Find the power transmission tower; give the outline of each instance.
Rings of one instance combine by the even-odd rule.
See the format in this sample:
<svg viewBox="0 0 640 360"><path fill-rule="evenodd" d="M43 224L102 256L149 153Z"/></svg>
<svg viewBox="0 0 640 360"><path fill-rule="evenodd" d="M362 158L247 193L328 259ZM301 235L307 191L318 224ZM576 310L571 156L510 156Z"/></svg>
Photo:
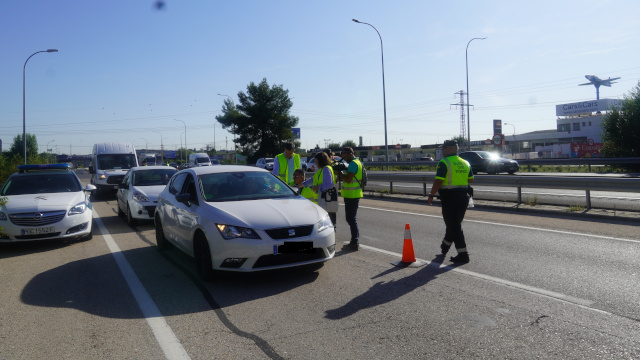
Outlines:
<svg viewBox="0 0 640 360"><path fill-rule="evenodd" d="M466 139L466 135L465 106L469 106L465 103L465 98L463 97L467 94L462 90L459 90L461 91L454 93L460 95L460 102L456 104L449 104L451 105L460 106L460 136L464 139Z"/></svg>

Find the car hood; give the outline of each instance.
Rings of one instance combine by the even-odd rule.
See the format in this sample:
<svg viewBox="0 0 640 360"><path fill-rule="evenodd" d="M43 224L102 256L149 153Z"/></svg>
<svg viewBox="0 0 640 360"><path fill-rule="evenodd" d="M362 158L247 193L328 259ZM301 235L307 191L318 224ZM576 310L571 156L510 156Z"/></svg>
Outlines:
<svg viewBox="0 0 640 360"><path fill-rule="evenodd" d="M211 212L215 221L231 225L244 226L260 230L316 224L325 216L326 212L321 208L307 199L301 198L295 198L291 199L276 199L254 200L227 202L215 202L207 203L206 210Z"/></svg>
<svg viewBox="0 0 640 360"><path fill-rule="evenodd" d="M65 210L85 200L85 196L84 192L76 192L74 193L61 193L39 194L18 195L8 196L8 203L2 207L10 213L39 212Z"/></svg>
<svg viewBox="0 0 640 360"><path fill-rule="evenodd" d="M143 194L151 201L157 201L158 199L159 194L164 190L166 186L164 185L155 185L151 186L133 186L131 190L133 192L131 193L139 192Z"/></svg>

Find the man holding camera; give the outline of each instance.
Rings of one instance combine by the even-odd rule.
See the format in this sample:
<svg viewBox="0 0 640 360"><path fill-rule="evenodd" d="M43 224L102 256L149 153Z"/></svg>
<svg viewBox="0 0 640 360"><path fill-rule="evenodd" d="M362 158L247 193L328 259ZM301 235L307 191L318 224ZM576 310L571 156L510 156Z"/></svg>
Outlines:
<svg viewBox="0 0 640 360"><path fill-rule="evenodd" d="M442 157L437 167L435 179L428 197L428 204L432 205L433 198L438 191L442 205L442 213L446 228L446 232L441 244L441 249L442 255L446 255L452 243L455 244L458 255L450 258L453 263L469 263L469 255L466 248L465 238L462 228L462 222L464 218L469 201L469 183L473 182L474 178L470 164L466 161L458 156L458 144L456 140L447 140L443 142Z"/></svg>
<svg viewBox="0 0 640 360"><path fill-rule="evenodd" d="M363 189L361 185L363 176L363 167L361 162L355 158L354 152L351 147L344 147L341 152L341 157L350 164L345 171L338 173L340 178L344 182L341 192L344 199L346 220L350 227L351 235L350 244L351 250L359 250L359 230L356 217L359 204L359 200L363 197Z"/></svg>
<svg viewBox="0 0 640 360"><path fill-rule="evenodd" d="M277 176L291 186L294 186L293 172L298 169L301 169L301 165L300 156L297 154L295 154L295 145L290 142L284 144L284 152L276 156L273 167L272 173Z"/></svg>

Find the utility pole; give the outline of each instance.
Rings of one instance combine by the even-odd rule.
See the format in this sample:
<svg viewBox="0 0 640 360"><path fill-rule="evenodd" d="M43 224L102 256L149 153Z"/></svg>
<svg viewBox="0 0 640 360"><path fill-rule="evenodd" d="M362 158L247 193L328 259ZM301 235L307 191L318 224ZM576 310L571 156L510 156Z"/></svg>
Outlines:
<svg viewBox="0 0 640 360"><path fill-rule="evenodd" d="M462 90L459 91L454 94L460 95L460 102L456 104L451 104L449 105L460 106L460 137L466 139L466 131L465 110L465 106L469 106L465 103L464 96L467 94Z"/></svg>

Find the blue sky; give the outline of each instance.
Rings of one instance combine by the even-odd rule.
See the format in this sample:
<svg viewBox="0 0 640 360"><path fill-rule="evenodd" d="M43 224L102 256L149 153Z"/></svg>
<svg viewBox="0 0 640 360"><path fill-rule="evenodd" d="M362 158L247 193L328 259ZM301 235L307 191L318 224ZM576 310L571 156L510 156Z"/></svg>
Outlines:
<svg viewBox="0 0 640 360"><path fill-rule="evenodd" d="M350 21L354 18L374 25L381 34L384 46L388 142L416 145L439 143L460 134L460 108L452 105L461 101L455 93L465 89L465 48L472 37L488 37L468 45L471 140L482 140L491 137L493 118L515 125L503 127L506 134L556 128L555 104L595 99L595 87L577 85L586 82L584 75L592 73L602 78L623 77L610 88L601 87L600 98L619 98L629 93L640 80L640 4L637 0L603 1L450 1L166 1L163 10L154 9L154 0L77 1L3 0L0 4L0 137L6 150L16 134L22 134L22 71L25 60L36 51L54 48L60 52L37 54L28 61L26 75L26 132L36 134L42 152L48 145L59 153L89 154L94 143L104 141L131 141L138 147L175 149L183 145L185 123L189 148L215 144L218 149L232 148L231 135L214 122L227 94L237 101L237 93L245 91L248 84L266 78L270 85L283 85L293 100L292 114L300 118L302 148L363 138L363 145L384 145L384 123L380 40L372 27Z"/></svg>

